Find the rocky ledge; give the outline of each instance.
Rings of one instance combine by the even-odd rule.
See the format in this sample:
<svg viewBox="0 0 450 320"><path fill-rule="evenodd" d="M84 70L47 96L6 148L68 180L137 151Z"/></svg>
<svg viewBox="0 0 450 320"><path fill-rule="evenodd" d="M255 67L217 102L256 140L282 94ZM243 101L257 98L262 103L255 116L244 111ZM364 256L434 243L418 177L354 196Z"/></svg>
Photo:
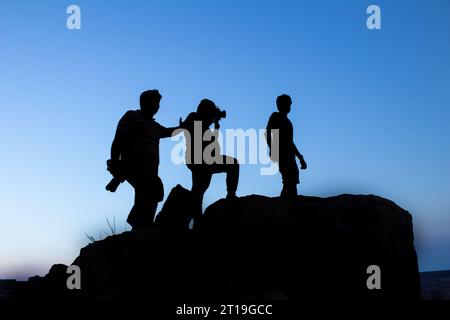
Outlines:
<svg viewBox="0 0 450 320"><path fill-rule="evenodd" d="M319 299L420 299L420 285L417 258L413 243L413 228L411 215L391 201L372 195L342 195L326 198L300 196L291 200L252 195L230 200L221 199L206 209L201 221L192 229L187 228L192 211L189 192L178 185L172 191L153 227L112 236L84 247L73 263L81 269L81 290L67 290L67 266L56 264L44 278L35 281L28 292L29 296L62 299L102 300L117 299L196 300L208 301L226 299L290 300ZM380 289L369 289L367 283L371 273L369 266L378 266Z"/></svg>

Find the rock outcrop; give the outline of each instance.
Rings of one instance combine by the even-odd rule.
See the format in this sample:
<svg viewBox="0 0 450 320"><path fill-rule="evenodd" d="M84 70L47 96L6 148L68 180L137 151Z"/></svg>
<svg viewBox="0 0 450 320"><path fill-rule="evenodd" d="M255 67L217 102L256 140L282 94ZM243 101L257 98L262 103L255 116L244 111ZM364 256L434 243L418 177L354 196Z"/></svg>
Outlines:
<svg viewBox="0 0 450 320"><path fill-rule="evenodd" d="M166 299L189 300L258 299L280 300L361 298L366 299L417 299L421 296L417 259L413 243L413 231L411 215L391 201L372 195L343 195L327 198L299 196L292 201L255 195L243 197L230 201L222 199L207 208L201 222L192 229L182 228L189 219L189 207L187 193L179 189L183 199L179 199L175 196L169 197L155 226L135 232L126 232L89 245L81 250L79 257L73 263L82 269L82 289L54 296L72 299ZM379 266L381 273L381 290L368 290L366 282L369 276L366 269L371 265ZM62 281L62 268L57 268L41 281L39 291L52 295L52 290L42 290L49 284L58 289L57 283ZM176 222L179 214L184 224ZM171 220L175 225L171 229Z"/></svg>

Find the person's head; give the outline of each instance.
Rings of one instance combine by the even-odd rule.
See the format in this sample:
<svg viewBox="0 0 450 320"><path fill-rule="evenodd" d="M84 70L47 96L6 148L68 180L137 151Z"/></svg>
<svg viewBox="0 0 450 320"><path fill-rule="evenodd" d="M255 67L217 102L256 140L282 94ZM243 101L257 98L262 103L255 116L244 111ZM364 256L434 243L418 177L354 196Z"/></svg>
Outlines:
<svg viewBox="0 0 450 320"><path fill-rule="evenodd" d="M148 90L141 93L140 98L140 107L142 111L143 112L148 115L151 116L155 115L158 112L160 104L160 101L162 97L159 92L159 91L155 89L156 90Z"/></svg>
<svg viewBox="0 0 450 320"><path fill-rule="evenodd" d="M281 94L283 95L278 96L276 100L277 107L280 113L288 114L290 112L291 108L292 101L290 96L286 94Z"/></svg>
<svg viewBox="0 0 450 320"><path fill-rule="evenodd" d="M197 108L197 113L201 119L208 126L212 124L214 120L214 116L216 108L216 106L214 102L208 99L202 99L200 103Z"/></svg>

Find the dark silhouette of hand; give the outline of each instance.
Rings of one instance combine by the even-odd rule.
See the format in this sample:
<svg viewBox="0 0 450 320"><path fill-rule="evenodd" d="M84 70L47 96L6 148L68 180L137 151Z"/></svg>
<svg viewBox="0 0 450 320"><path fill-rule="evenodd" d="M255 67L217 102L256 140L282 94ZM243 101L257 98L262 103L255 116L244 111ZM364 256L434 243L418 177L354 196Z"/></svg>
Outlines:
<svg viewBox="0 0 450 320"><path fill-rule="evenodd" d="M301 168L302 170L306 170L307 168L307 164L304 159L302 155L299 159L300 160Z"/></svg>

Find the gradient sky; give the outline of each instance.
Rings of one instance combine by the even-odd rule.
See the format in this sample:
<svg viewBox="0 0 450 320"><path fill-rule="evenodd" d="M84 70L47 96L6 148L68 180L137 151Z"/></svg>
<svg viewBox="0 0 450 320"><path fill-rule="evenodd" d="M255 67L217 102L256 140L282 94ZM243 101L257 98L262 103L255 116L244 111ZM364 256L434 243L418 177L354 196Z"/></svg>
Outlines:
<svg viewBox="0 0 450 320"><path fill-rule="evenodd" d="M293 97L291 119L295 128L295 138L310 167L301 176L300 194L326 196L344 193L375 194L391 199L413 214L420 270L450 269L450 40L450 1L316 1L2 1L0 8L0 214L0 278L22 278L36 274L45 274L53 263L70 264L87 242L85 232L99 239L102 230L107 231L106 219L115 219L118 231L125 230L125 220L133 201L132 188L124 183L114 195L103 189L110 178L105 166L117 122L126 110L138 108L138 96L144 89L158 88L164 97L157 119L162 125L176 125L179 117L193 111L201 98L210 98L229 112L221 128L264 128L268 118L275 109L275 97L284 92ZM242 166L238 195L259 194L276 197L281 189L281 176L260 176L257 164ZM161 144L160 172L167 193L178 183L190 188L190 172L184 165L176 166L170 160L170 152L175 143L165 139ZM379 4L382 12L382 30L372 32L366 28L366 9L369 4ZM225 195L225 175L214 176L204 201L209 204ZM80 5L82 14L82 30L66 29L66 7L71 4Z"/></svg>

